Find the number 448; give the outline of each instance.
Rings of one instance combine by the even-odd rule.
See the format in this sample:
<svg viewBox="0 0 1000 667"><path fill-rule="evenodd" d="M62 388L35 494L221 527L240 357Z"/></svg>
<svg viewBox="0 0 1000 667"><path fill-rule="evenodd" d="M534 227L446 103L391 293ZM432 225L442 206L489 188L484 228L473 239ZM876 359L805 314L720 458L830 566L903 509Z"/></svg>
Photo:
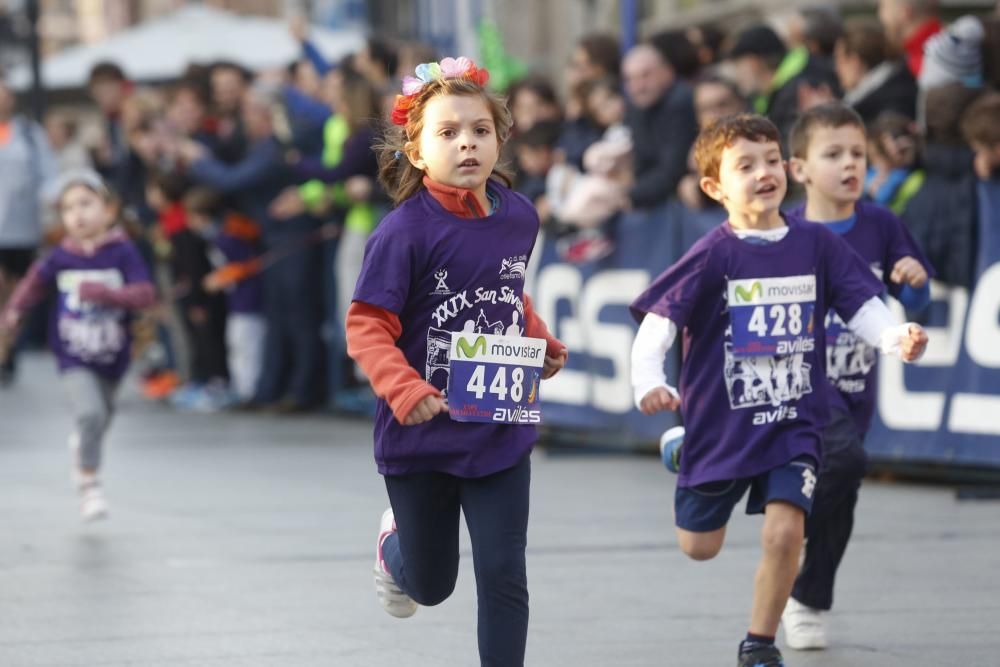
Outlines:
<svg viewBox="0 0 1000 667"><path fill-rule="evenodd" d="M516 403L522 401L524 388L524 369L516 366L510 374L511 383L508 387L507 378L507 371L506 366L497 366L497 370L489 386L489 393L496 395L500 401L506 400L509 391L511 401ZM467 390L475 395L476 399L482 399L487 391L485 380L487 366L479 364L475 367L467 385Z"/></svg>
<svg viewBox="0 0 1000 667"><path fill-rule="evenodd" d="M799 335L802 331L802 306L796 302L789 304L776 304L769 306L755 306L747 326L749 330L761 337L772 336Z"/></svg>

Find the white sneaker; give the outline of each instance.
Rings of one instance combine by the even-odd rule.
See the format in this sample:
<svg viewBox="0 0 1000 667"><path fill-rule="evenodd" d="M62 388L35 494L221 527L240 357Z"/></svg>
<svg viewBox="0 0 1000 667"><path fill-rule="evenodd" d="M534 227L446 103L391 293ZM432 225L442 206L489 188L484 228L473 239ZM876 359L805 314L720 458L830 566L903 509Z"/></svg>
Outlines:
<svg viewBox="0 0 1000 667"><path fill-rule="evenodd" d="M418 605L398 587L384 562L382 555L382 544L387 537L396 531L393 512L390 507L383 513L380 524L380 532L378 537L374 573L376 594L384 610L391 615L398 618L406 618L412 616L417 610Z"/></svg>
<svg viewBox="0 0 1000 667"><path fill-rule="evenodd" d="M782 624L784 628L786 645L790 648L799 650L818 649L823 649L827 647L825 612L805 605L790 596L782 615Z"/></svg>
<svg viewBox="0 0 1000 667"><path fill-rule="evenodd" d="M89 522L107 517L108 513L108 506L100 486L96 481L81 485L80 490L80 508L82 520Z"/></svg>

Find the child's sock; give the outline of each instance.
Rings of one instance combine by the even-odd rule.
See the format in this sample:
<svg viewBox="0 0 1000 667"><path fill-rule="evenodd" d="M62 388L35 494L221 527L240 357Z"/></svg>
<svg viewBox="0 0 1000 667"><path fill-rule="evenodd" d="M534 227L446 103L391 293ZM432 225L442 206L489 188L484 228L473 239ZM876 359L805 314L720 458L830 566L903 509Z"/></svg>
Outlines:
<svg viewBox="0 0 1000 667"><path fill-rule="evenodd" d="M746 653L766 645L774 645L775 640L775 636L769 636L759 635L748 632L745 639L740 644L740 654Z"/></svg>

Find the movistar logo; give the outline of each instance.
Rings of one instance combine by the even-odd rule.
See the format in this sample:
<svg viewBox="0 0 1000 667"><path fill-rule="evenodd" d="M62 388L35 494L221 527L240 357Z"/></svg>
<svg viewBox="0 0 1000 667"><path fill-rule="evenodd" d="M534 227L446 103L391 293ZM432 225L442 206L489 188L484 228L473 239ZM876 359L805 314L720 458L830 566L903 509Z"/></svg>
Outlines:
<svg viewBox="0 0 1000 667"><path fill-rule="evenodd" d="M759 298L763 296L763 289L760 281L754 281L749 290L746 289L742 286L738 285L734 288L737 303L741 302L753 302L755 298Z"/></svg>
<svg viewBox="0 0 1000 667"><path fill-rule="evenodd" d="M470 359L474 358L479 354L487 354L487 343L485 337L481 335L471 344L464 338L459 338L456 345L459 358L465 357Z"/></svg>

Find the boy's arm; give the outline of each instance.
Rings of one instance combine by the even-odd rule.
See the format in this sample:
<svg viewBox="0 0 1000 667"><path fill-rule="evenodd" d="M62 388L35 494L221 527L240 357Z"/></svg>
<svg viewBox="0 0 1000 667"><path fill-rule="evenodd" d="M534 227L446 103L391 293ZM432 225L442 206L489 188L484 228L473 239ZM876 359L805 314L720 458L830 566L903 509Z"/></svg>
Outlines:
<svg viewBox="0 0 1000 667"><path fill-rule="evenodd" d="M348 311L346 323L348 355L355 360L368 377L377 396L386 400L396 419L402 424L416 406L428 396L441 397L441 392L425 381L409 363L396 343L402 332L402 327L398 316L388 310L362 302L354 301Z"/></svg>
<svg viewBox="0 0 1000 667"><path fill-rule="evenodd" d="M898 323L880 298L872 297L860 307L847 323L848 328L870 345L879 349L884 353L896 356L907 362L917 361L922 355L927 344L927 335L917 323Z"/></svg>
<svg viewBox="0 0 1000 667"><path fill-rule="evenodd" d="M640 326L633 343L631 354L631 380L636 408L643 409L643 399L652 391L663 387L673 398L680 398L677 389L668 384L663 366L666 354L672 346L677 334L677 327L671 319L652 313L647 313Z"/></svg>

